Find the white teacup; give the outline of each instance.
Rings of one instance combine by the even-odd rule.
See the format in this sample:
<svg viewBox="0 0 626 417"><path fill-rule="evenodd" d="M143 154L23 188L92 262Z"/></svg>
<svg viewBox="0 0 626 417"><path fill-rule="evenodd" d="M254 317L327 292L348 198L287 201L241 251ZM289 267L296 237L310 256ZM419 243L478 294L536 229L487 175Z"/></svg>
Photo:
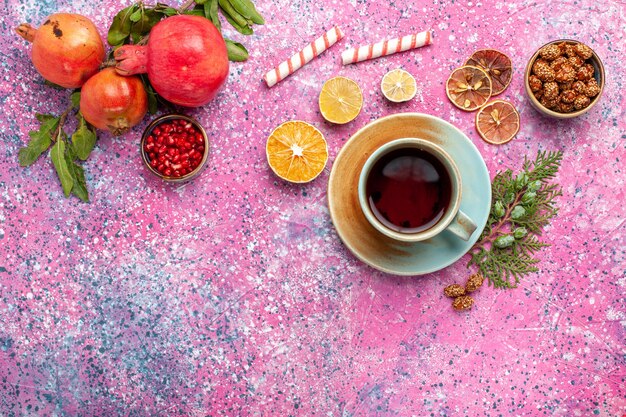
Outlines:
<svg viewBox="0 0 626 417"><path fill-rule="evenodd" d="M447 230L466 242L478 226L460 209L461 199L461 177L454 161L441 147L429 141L416 138L405 138L391 141L376 149L365 162L360 174L358 186L359 203L364 214L371 225L381 233L395 240L406 242L415 242L427 240ZM384 182L386 191L379 192L373 189ZM400 220L404 214L411 220Z"/></svg>

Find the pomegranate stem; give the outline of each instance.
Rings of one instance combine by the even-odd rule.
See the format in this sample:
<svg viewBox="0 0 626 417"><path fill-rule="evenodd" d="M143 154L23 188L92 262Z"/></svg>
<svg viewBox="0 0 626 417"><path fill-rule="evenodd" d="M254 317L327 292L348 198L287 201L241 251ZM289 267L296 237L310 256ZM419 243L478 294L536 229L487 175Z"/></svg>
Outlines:
<svg viewBox="0 0 626 417"><path fill-rule="evenodd" d="M54 134L50 136L55 143L58 137L58 136L61 132L68 116L74 107L71 103L65 111L61 114L58 125L54 132Z"/></svg>

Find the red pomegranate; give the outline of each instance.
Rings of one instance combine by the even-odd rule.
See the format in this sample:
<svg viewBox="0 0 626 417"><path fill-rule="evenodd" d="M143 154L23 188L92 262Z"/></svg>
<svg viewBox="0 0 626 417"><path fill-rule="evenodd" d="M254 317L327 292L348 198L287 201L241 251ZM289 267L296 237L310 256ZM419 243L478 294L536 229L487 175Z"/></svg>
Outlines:
<svg viewBox="0 0 626 417"><path fill-rule="evenodd" d="M156 92L168 101L181 106L196 107L208 103L216 94L228 76L229 64L225 41L216 27L207 18L191 15L176 15L163 20L153 27L146 46L128 45L120 47L115 51L114 56L117 61L116 69L119 74L128 75L146 73Z"/></svg>
<svg viewBox="0 0 626 417"><path fill-rule="evenodd" d="M109 67L102 70L88 80L81 88L80 111L86 120L92 125L101 130L108 130L116 136L124 133L139 123L146 114L148 106L147 93L139 76L119 76L113 67Z"/></svg>
<svg viewBox="0 0 626 417"><path fill-rule="evenodd" d="M39 73L47 80L53 83L66 88L77 88L82 86L92 75L96 73L105 56L105 49L101 38L95 25L87 18L78 14L58 13L48 17L37 30L25 22L16 28L16 32L26 40L33 43L32 50L32 62Z"/></svg>

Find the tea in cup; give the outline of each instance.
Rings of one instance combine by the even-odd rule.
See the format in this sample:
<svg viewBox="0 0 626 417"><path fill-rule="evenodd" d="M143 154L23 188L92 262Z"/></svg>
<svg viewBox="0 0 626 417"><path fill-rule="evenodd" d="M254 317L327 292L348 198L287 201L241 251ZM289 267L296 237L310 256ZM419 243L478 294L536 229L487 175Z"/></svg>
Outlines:
<svg viewBox="0 0 626 417"><path fill-rule="evenodd" d="M383 145L374 151L366 161L361 171L358 186L359 203L364 214L371 225L381 233L395 240L406 242L417 242L431 238L446 230L467 241L478 226L464 213L460 209L462 184L459 171L455 163L445 150L432 142L416 138L396 139Z"/></svg>

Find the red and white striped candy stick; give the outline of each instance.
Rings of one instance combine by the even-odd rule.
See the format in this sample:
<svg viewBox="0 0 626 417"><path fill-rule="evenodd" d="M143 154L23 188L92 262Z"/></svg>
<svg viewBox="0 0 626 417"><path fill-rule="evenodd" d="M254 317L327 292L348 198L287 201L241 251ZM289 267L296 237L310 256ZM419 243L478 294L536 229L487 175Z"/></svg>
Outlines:
<svg viewBox="0 0 626 417"><path fill-rule="evenodd" d="M264 75L264 79L269 87L271 87L296 71L336 43L345 36L339 27L335 26L287 60L278 65L276 68L268 72Z"/></svg>
<svg viewBox="0 0 626 417"><path fill-rule="evenodd" d="M344 65L355 63L401 52L420 47L426 46L432 44L432 36L430 31L427 31L410 35L399 38L385 40L377 43L349 49L342 53L342 60Z"/></svg>

